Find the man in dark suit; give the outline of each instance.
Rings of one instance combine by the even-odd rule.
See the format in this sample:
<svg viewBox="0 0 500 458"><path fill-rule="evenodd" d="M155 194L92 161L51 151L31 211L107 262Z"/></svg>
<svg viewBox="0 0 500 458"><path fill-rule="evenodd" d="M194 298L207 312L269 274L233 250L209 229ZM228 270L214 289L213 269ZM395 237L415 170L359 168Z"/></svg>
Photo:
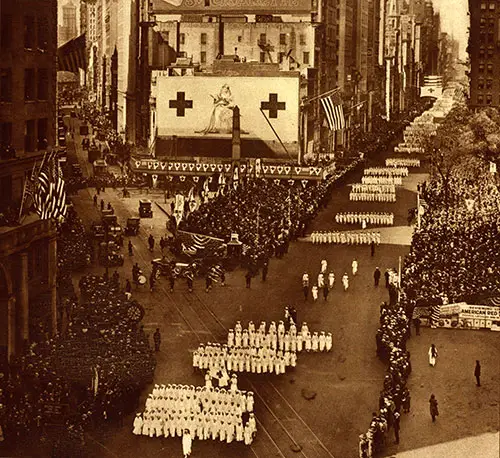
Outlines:
<svg viewBox="0 0 500 458"><path fill-rule="evenodd" d="M381 278L381 273L378 266L376 268L373 275L374 279L374 286L377 287L379 286L380 276Z"/></svg>

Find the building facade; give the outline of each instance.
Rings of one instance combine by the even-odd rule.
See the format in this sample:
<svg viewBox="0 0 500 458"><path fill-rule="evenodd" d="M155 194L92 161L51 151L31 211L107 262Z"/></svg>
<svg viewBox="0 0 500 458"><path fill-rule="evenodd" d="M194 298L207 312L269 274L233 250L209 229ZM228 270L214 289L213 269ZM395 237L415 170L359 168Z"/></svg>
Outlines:
<svg viewBox="0 0 500 458"><path fill-rule="evenodd" d="M77 3L73 3L71 0L66 3L62 4L60 10L59 15L58 38L58 47L70 40L77 37L78 33L78 23L79 19L78 12Z"/></svg>
<svg viewBox="0 0 500 458"><path fill-rule="evenodd" d="M467 50L470 58L470 70L469 75L470 97L469 103L471 107L476 108L487 106L500 107L500 82L498 75L500 68L500 29L499 25L500 17L500 3L493 1L477 1L469 0L470 24L470 30L469 41Z"/></svg>
<svg viewBox="0 0 500 458"><path fill-rule="evenodd" d="M55 145L56 129L56 61L57 39L57 0L20 0L16 2L2 0L0 4L1 31L0 62L0 182L1 195L0 252L0 305L2 309L0 330L1 364L22 348L22 343L30 340L30 316L33 311L35 298L43 294L48 295L48 301L55 311L56 299L56 238L55 229L49 221L41 221L33 215L28 216L18 225L11 225L12 220L17 220L26 178L44 155L47 148ZM56 326L56 316L54 312L52 326Z"/></svg>

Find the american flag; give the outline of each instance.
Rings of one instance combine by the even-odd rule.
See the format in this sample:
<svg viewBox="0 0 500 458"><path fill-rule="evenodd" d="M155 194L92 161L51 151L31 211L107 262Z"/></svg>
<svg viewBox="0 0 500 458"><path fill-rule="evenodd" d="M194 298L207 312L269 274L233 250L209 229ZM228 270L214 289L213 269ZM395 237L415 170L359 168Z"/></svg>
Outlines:
<svg viewBox="0 0 500 458"><path fill-rule="evenodd" d="M204 256L211 256L216 254L219 250L225 246L224 240L200 234L183 231L178 231L177 236L178 236L183 247L183 252L188 255L194 256L202 252Z"/></svg>
<svg viewBox="0 0 500 458"><path fill-rule="evenodd" d="M223 267L218 264L216 264L209 269L208 276L213 280L211 281L217 282L220 280L224 270Z"/></svg>
<svg viewBox="0 0 500 458"><path fill-rule="evenodd" d="M344 115L343 105L341 100L337 104L333 100L334 95L332 94L328 96L320 99L330 130L335 131L341 130L346 128L346 121Z"/></svg>
<svg viewBox="0 0 500 458"><path fill-rule="evenodd" d="M65 217L67 208L66 203L66 197L65 184L61 168L58 161L57 153L51 151L45 155L34 183L33 197L36 213L43 219L47 219Z"/></svg>

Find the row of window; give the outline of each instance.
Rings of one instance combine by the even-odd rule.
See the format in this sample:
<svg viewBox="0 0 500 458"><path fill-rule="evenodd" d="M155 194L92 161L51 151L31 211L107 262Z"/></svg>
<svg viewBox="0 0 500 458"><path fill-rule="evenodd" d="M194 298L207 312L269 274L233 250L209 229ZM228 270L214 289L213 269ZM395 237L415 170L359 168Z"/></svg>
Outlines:
<svg viewBox="0 0 500 458"><path fill-rule="evenodd" d="M479 50L479 57L482 58L493 58L495 54L495 51L494 46L490 45L486 50L483 46Z"/></svg>
<svg viewBox="0 0 500 458"><path fill-rule="evenodd" d="M490 3L485 2L481 2L481 3L480 7L482 11L485 11L489 9L490 11L494 11L496 8L496 4L493 2L488 2Z"/></svg>
<svg viewBox="0 0 500 458"><path fill-rule="evenodd" d="M305 66L310 64L310 53L308 52L303 52L302 57L302 62ZM270 62L269 58L268 53L264 52L261 52L259 57L260 61L260 63L263 63ZM201 51L200 54L200 63L204 65L207 61L207 54L205 51ZM277 56L279 63L282 63L286 54L285 52L278 52Z"/></svg>
<svg viewBox="0 0 500 458"><path fill-rule="evenodd" d="M486 89L491 89L493 86L493 81L492 79L488 79L487 78L486 83L484 79L479 79L477 85L478 89L484 89L486 86Z"/></svg>
<svg viewBox="0 0 500 458"><path fill-rule="evenodd" d="M48 133L48 118L40 118L42 119L28 120L25 122L24 143L24 150L27 152L31 152L45 149L47 145L46 141ZM12 145L12 123L8 122L0 122L0 143L4 145Z"/></svg>
<svg viewBox="0 0 500 458"><path fill-rule="evenodd" d="M486 100L486 104L491 105L493 102L493 98L492 94L486 94L486 96L485 96L482 94L478 94L477 97L477 104L479 104L481 105L485 103Z"/></svg>
<svg viewBox="0 0 500 458"><path fill-rule="evenodd" d="M37 17L30 15L24 17L23 29L24 41L24 48L31 50L37 49L44 51L48 49L49 35L49 23L46 16L41 16ZM3 14L1 17L0 38L0 49L5 50L10 49L12 42L12 36L13 32L12 27L12 15Z"/></svg>
<svg viewBox="0 0 500 458"><path fill-rule="evenodd" d="M488 26L491 28L495 26L496 19L492 17L488 18L485 17L481 17L480 20L480 27L484 27Z"/></svg>
<svg viewBox="0 0 500 458"><path fill-rule="evenodd" d="M279 35L279 41L280 45L287 45L287 34L283 33ZM183 46L186 42L186 37L184 33L179 33L179 44ZM200 33L200 44L207 44L207 33ZM299 45L306 45L306 38L305 34L299 34ZM259 39L259 43L267 43L267 34L261 33ZM162 32L162 33L167 42L168 40L168 32ZM238 36L238 42L242 42L242 36Z"/></svg>
<svg viewBox="0 0 500 458"><path fill-rule="evenodd" d="M48 99L49 91L49 70L42 68L36 70L32 68L24 69L24 97L25 101L32 101L39 100L44 101ZM12 70L8 68L6 69L0 69L0 102L12 102Z"/></svg>
<svg viewBox="0 0 500 458"><path fill-rule="evenodd" d="M485 73L485 67L488 74L493 74L493 65L492 63L488 63L485 65L484 63L480 63L478 66L478 72L481 73Z"/></svg>

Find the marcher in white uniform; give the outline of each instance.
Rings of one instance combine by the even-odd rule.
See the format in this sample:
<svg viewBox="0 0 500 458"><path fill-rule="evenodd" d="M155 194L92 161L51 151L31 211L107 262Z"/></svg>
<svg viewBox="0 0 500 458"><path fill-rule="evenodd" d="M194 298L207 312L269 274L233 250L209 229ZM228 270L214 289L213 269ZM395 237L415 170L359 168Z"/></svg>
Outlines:
<svg viewBox="0 0 500 458"><path fill-rule="evenodd" d="M331 271L328 275L328 285L329 289L332 289L334 285L335 281L335 276L333 271Z"/></svg>
<svg viewBox="0 0 500 458"><path fill-rule="evenodd" d="M137 435L141 435L142 433L143 420L140 413L137 413L133 424L134 428L133 429L133 434Z"/></svg>
<svg viewBox="0 0 500 458"><path fill-rule="evenodd" d="M348 291L347 290L349 286L349 279L347 274L346 272L342 278L342 282L344 287L344 291Z"/></svg>
<svg viewBox="0 0 500 458"><path fill-rule="evenodd" d="M353 276L355 276L357 272L358 268L358 262L355 258L352 262L352 272Z"/></svg>
<svg viewBox="0 0 500 458"><path fill-rule="evenodd" d="M318 297L318 286L316 285L314 285L311 290L314 302L317 301Z"/></svg>
<svg viewBox="0 0 500 458"><path fill-rule="evenodd" d="M184 458L186 458L190 456L192 451L192 438L190 433L188 429L185 429L182 438L182 442Z"/></svg>

